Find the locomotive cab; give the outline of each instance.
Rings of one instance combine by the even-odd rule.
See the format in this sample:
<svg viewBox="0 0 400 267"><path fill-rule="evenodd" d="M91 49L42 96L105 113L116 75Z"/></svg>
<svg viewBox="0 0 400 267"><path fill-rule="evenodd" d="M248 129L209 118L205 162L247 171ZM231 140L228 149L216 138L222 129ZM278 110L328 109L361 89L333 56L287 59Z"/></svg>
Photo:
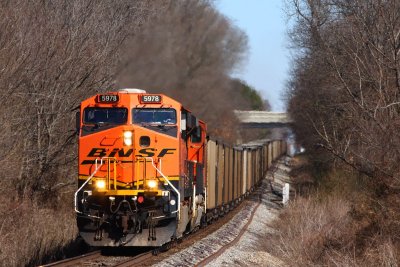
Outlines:
<svg viewBox="0 0 400 267"><path fill-rule="evenodd" d="M78 188L75 194L75 210L77 214L77 221L80 234L90 246L160 246L182 235L184 231L198 226L204 212L204 168L206 125L195 117L178 102L164 95L147 93L143 90L135 89L124 89L117 92L99 94L83 101L77 116L77 129L79 137L78 173Z"/></svg>

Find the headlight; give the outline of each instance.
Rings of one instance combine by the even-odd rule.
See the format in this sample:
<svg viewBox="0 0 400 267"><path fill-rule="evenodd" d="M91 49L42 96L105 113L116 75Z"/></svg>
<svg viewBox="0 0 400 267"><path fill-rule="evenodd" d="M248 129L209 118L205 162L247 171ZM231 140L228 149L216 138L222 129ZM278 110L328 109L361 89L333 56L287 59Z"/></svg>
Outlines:
<svg viewBox="0 0 400 267"><path fill-rule="evenodd" d="M156 188L158 183L156 182L158 181L152 180L148 180L147 182L147 186L150 188Z"/></svg>
<svg viewBox="0 0 400 267"><path fill-rule="evenodd" d="M132 136L132 132L130 131L125 131L124 134L124 138L131 138Z"/></svg>
<svg viewBox="0 0 400 267"><path fill-rule="evenodd" d="M133 133L130 131L126 131L123 133L124 141L124 145L129 146L133 145L132 144L132 139Z"/></svg>
<svg viewBox="0 0 400 267"><path fill-rule="evenodd" d="M97 188L98 189L105 189L106 187L106 181L104 180L97 180L95 184L95 185Z"/></svg>

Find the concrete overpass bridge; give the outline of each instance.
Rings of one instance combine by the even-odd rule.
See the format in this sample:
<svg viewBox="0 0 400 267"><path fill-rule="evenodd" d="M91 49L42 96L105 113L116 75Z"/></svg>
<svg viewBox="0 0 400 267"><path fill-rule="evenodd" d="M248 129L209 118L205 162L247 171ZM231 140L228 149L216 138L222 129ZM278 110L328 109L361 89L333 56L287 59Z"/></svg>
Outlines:
<svg viewBox="0 0 400 267"><path fill-rule="evenodd" d="M288 145L288 154L292 156L296 153L295 138L291 128L293 121L287 113L281 112L254 111L245 111L235 110L234 113L241 123L241 126L243 130L251 131L265 129L270 129L266 136L267 139L279 139L286 138ZM237 143L241 143L242 139L240 136Z"/></svg>
<svg viewBox="0 0 400 267"><path fill-rule="evenodd" d="M290 127L290 124L294 122L287 113L281 112L256 111L245 111L235 110L234 112L236 116L239 120L244 128L285 128Z"/></svg>

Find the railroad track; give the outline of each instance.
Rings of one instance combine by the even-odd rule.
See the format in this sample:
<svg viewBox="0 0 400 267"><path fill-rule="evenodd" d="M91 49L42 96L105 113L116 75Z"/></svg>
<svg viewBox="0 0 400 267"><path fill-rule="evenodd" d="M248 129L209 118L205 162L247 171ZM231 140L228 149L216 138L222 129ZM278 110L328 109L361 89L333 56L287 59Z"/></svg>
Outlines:
<svg viewBox="0 0 400 267"><path fill-rule="evenodd" d="M146 261L150 259L153 255L152 251L145 252L132 257L108 256L103 256L100 250L96 251L71 258L40 266L41 267L65 267L88 266L105 266L122 267L139 266Z"/></svg>
<svg viewBox="0 0 400 267"><path fill-rule="evenodd" d="M148 265L149 261L153 261L157 258L156 254L160 253L161 259L163 254L161 250L151 251L145 252L132 257L122 257L108 256L102 255L101 251L99 250L71 258L40 266L41 267L50 267L55 266L60 267L85 266L104 266L123 267ZM185 236L181 239L172 243L170 248L180 247L180 243L193 239L202 238L204 234L208 234L209 227L204 227L206 228L201 228L194 232ZM222 218L215 223L224 223L228 220L229 221L230 216L225 217L227 218ZM241 202L237 207L236 205L235 210L240 210L243 206L244 202ZM231 215L236 214L233 210ZM217 229L215 229L211 232L213 232ZM178 248L179 250L182 248Z"/></svg>
<svg viewBox="0 0 400 267"><path fill-rule="evenodd" d="M207 257L203 259L198 263L194 266L204 266L211 262L212 261L217 258L228 249L237 243L246 231L247 231L248 227L252 221L255 214L257 210L261 203L261 201L259 201L259 202L252 211L249 219L245 225L243 227L237 236L229 243L223 246L217 251Z"/></svg>
<svg viewBox="0 0 400 267"><path fill-rule="evenodd" d="M143 253L130 259L119 263L113 266L114 267L124 267L139 266L146 261L150 259L153 255L151 251L149 252Z"/></svg>
<svg viewBox="0 0 400 267"><path fill-rule="evenodd" d="M99 249L98 251L94 251L86 254L81 255L71 258L66 259L52 263L44 265L39 266L42 267L51 267L55 266L60 267L75 266L79 266L80 263L83 263L87 261L90 261L97 258L102 257L101 252Z"/></svg>
<svg viewBox="0 0 400 267"><path fill-rule="evenodd" d="M246 232L251 224L256 213L262 202L262 198L266 188L266 183L260 189L253 193L251 197L247 201L243 202L244 207L232 218L220 228L197 241L192 245L187 246L180 251L162 259L157 262L151 262L144 265L149 267L152 263L156 266L204 266L216 259L227 250L239 242L241 238Z"/></svg>
<svg viewBox="0 0 400 267"><path fill-rule="evenodd" d="M150 262L154 263L164 258L162 253L160 254L161 258L154 256L163 250L157 250L149 251L133 256L115 256L111 255L107 256L103 255L100 250L74 257L45 265L42 267L48 267L55 266L59 267L76 266L109 266L118 267L141 266L143 265L148 266ZM256 207L254 207L251 213L250 218L246 224L242 228L240 232L235 239L222 247L217 251L213 253L206 258L204 258L196 265L203 266L219 256L227 249L238 242L241 236L244 234L252 220L255 213L260 203L258 203ZM171 248L177 247L180 251L181 249L179 243L184 242L187 240L194 240L203 238L205 233L208 235L209 226L204 228L201 228L190 234L185 236L181 239L170 244ZM233 216L237 212L232 211L230 216L226 216L229 218L222 218L215 223L225 223L230 220L229 217ZM236 205L235 209L238 213L246 204L246 200ZM257 193L253 194L253 200L258 198ZM219 227L211 232L211 233L217 230Z"/></svg>

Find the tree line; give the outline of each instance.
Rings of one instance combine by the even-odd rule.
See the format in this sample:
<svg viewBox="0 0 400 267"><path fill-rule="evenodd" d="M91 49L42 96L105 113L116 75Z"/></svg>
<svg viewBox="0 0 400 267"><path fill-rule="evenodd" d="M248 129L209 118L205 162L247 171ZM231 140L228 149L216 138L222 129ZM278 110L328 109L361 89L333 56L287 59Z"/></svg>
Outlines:
<svg viewBox="0 0 400 267"><path fill-rule="evenodd" d="M288 106L291 115L295 120L295 129L298 139L308 150L319 157L323 156L325 163L343 163L392 189L398 189L400 184L400 170L399 159L400 138L398 128L400 121L400 2L395 0L357 0L353 1L343 0L287 0L289 14L294 22L290 34L292 47L295 48L295 65L287 88Z"/></svg>
<svg viewBox="0 0 400 267"><path fill-rule="evenodd" d="M286 9L292 26L289 32L293 54L293 66L286 94L289 112L294 120L293 127L297 140L307 151L305 162L311 164L298 170L296 176L305 197L299 197L285 213L286 218L293 218L292 223L280 228L282 238L280 255L294 266L315 265L359 266L397 266L400 261L399 252L400 240L398 235L400 215L399 203L400 175L400 135L398 129L400 125L400 0L286 0Z"/></svg>
<svg viewBox="0 0 400 267"><path fill-rule="evenodd" d="M233 109L252 109L252 102L261 100L258 94L248 97L241 91L240 86L247 86L241 81L233 81L229 76L245 57L247 45L247 37L243 32L232 25L229 20L215 10L211 2L202 0L182 1L73 1L58 0L27 3L23 1L1 1L0 18L1 31L0 40L0 59L2 67L0 71L1 104L2 108L0 119L0 143L3 148L0 153L0 161L3 171L4 190L15 189L19 196L39 191L50 192L74 180L76 160L76 137L74 133L75 111L82 100L97 93L111 91L121 87L143 88L150 92L167 94L182 102L202 119L208 122L211 133L233 142L237 123L232 113Z"/></svg>

